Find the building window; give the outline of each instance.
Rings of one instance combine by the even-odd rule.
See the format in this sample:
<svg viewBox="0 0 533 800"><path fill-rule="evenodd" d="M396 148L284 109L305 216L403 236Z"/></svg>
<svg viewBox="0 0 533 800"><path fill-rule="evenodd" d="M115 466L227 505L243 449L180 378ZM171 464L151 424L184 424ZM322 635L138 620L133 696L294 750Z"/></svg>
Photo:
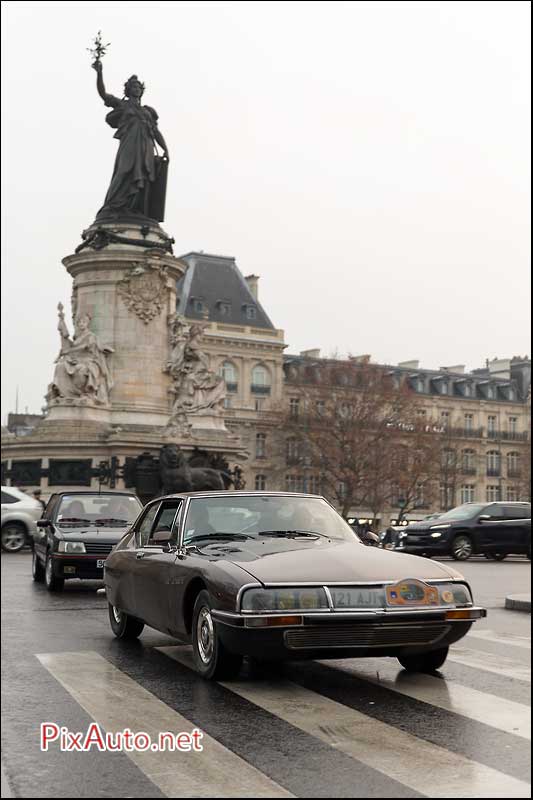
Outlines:
<svg viewBox="0 0 533 800"><path fill-rule="evenodd" d="M230 391L236 391L237 387L237 372L235 366L230 361L224 361L220 368L219 373L224 379L226 383L226 388Z"/></svg>
<svg viewBox="0 0 533 800"><path fill-rule="evenodd" d="M508 486L506 492L506 500L510 502L515 502L519 500L519 492L516 486Z"/></svg>
<svg viewBox="0 0 533 800"><path fill-rule="evenodd" d="M499 485L488 485L486 489L486 498L487 502L497 502L501 501L501 493Z"/></svg>
<svg viewBox="0 0 533 800"><path fill-rule="evenodd" d="M441 510L447 510L451 509L454 505L454 496L453 488L449 486L441 485L440 488L440 504Z"/></svg>
<svg viewBox="0 0 533 800"><path fill-rule="evenodd" d="M261 491L266 489L266 476L263 474L259 474L255 476L255 490Z"/></svg>
<svg viewBox="0 0 533 800"><path fill-rule="evenodd" d="M468 433L473 431L474 425L474 415L470 413L468 413L464 415L464 422L465 432Z"/></svg>
<svg viewBox="0 0 533 800"><path fill-rule="evenodd" d="M270 394L270 374L266 367L257 364L252 370L252 378L251 389L252 393L261 394Z"/></svg>
<svg viewBox="0 0 533 800"><path fill-rule="evenodd" d="M517 452L510 452L507 456L507 473L509 477L519 477L520 471L520 454Z"/></svg>
<svg viewBox="0 0 533 800"><path fill-rule="evenodd" d="M307 491L312 494L321 494L321 481L319 476L310 476L307 481L308 486L307 487Z"/></svg>
<svg viewBox="0 0 533 800"><path fill-rule="evenodd" d="M423 508L426 506L425 493L425 488L424 484L420 483L416 486L415 506L419 508Z"/></svg>
<svg viewBox="0 0 533 800"><path fill-rule="evenodd" d="M299 398L290 398L289 405L290 417L298 417L299 414L300 402Z"/></svg>
<svg viewBox="0 0 533 800"><path fill-rule="evenodd" d="M456 453L453 449L447 448L442 451L441 456L441 467L445 470L451 469L455 466L456 462Z"/></svg>
<svg viewBox="0 0 533 800"><path fill-rule="evenodd" d="M232 400L231 396L228 396L224 397L223 405L225 409L228 409L232 407Z"/></svg>
<svg viewBox="0 0 533 800"><path fill-rule="evenodd" d="M323 400L319 400L317 401L316 402L316 411L318 416L322 416L325 414L326 406L325 401Z"/></svg>
<svg viewBox="0 0 533 800"><path fill-rule="evenodd" d="M256 458L266 458L266 433L257 433L256 436Z"/></svg>
<svg viewBox="0 0 533 800"><path fill-rule="evenodd" d="M231 312L231 303L227 301L218 301L217 303L217 307L219 312L221 316L229 316Z"/></svg>
<svg viewBox="0 0 533 800"><path fill-rule="evenodd" d="M465 449L462 453L462 468L463 474L475 474L476 470L476 452L471 449Z"/></svg>
<svg viewBox="0 0 533 800"><path fill-rule="evenodd" d="M347 486L345 482L344 481L340 481L337 486L337 494L339 499L343 500L346 498L347 494Z"/></svg>
<svg viewBox="0 0 533 800"><path fill-rule="evenodd" d="M448 411L442 411L440 415L441 426L446 429L448 428L450 420L450 412Z"/></svg>
<svg viewBox="0 0 533 800"><path fill-rule="evenodd" d="M255 411L262 411L264 407L264 399L262 398L255 398L254 405Z"/></svg>
<svg viewBox="0 0 533 800"><path fill-rule="evenodd" d="M285 481L286 487L286 491L293 492L301 492L303 484L302 477L297 475L286 475L286 479Z"/></svg>
<svg viewBox="0 0 533 800"><path fill-rule="evenodd" d="M418 409L417 412L416 412L421 421L425 421L427 417L427 410L425 409Z"/></svg>
<svg viewBox="0 0 533 800"><path fill-rule="evenodd" d="M510 438L515 438L518 432L518 417L514 416L509 417L508 424L508 429Z"/></svg>
<svg viewBox="0 0 533 800"><path fill-rule="evenodd" d="M286 446L286 453L287 463L293 463L299 459L300 451L300 442L295 437L291 437L287 439Z"/></svg>
<svg viewBox="0 0 533 800"><path fill-rule="evenodd" d="M203 313L206 307L202 299L196 298L192 298L191 300L193 311L196 313Z"/></svg>
<svg viewBox="0 0 533 800"><path fill-rule="evenodd" d="M500 452L495 450L487 451L487 476L499 476L501 471L501 456Z"/></svg>
<svg viewBox="0 0 533 800"><path fill-rule="evenodd" d="M487 419L487 434L489 438L495 438L497 434L497 416L493 415L489 415Z"/></svg>
<svg viewBox="0 0 533 800"><path fill-rule="evenodd" d="M461 503L465 503L474 502L475 498L475 485L471 484L465 484L461 486Z"/></svg>
<svg viewBox="0 0 533 800"><path fill-rule="evenodd" d="M245 307L244 305L245 316L247 320L255 320L257 317L257 310L255 306L251 305L246 305Z"/></svg>

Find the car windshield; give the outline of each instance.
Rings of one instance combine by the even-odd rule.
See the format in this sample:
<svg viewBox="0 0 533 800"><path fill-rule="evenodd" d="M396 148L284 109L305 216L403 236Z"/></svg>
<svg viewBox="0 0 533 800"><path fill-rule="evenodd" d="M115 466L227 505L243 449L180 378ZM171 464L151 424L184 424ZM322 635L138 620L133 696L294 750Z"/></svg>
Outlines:
<svg viewBox="0 0 533 800"><path fill-rule="evenodd" d="M294 496L254 495L242 495L232 492L224 496L197 498L191 500L185 523L184 543L203 540L207 542L212 535L218 542L223 536L256 539L262 542L270 536L316 540L326 537L340 540L359 541L353 531L340 515L323 499Z"/></svg>
<svg viewBox="0 0 533 800"><path fill-rule="evenodd" d="M449 521L465 519L469 519L482 512L486 505L476 504L464 504L453 509L435 518L435 521Z"/></svg>
<svg viewBox="0 0 533 800"><path fill-rule="evenodd" d="M56 519L57 524L62 527L92 526L97 527L126 527L135 520L142 508L140 501L134 496L101 493L93 495L89 494L78 494L64 495L61 499Z"/></svg>

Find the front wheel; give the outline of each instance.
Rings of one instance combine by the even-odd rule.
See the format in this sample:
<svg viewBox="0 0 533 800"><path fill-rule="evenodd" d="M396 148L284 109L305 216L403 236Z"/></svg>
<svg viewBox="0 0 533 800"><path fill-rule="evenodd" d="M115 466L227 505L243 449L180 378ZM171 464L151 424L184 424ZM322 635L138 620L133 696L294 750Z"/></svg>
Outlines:
<svg viewBox="0 0 533 800"><path fill-rule="evenodd" d="M421 654L413 655L398 656L398 660L405 670L411 672L432 673L439 669L444 663L448 654L448 646L440 649Z"/></svg>
<svg viewBox="0 0 533 800"><path fill-rule="evenodd" d="M144 626L143 622L132 617L111 604L109 604L108 609L111 628L115 636L120 639L130 640L135 639L142 633Z"/></svg>
<svg viewBox="0 0 533 800"><path fill-rule="evenodd" d="M48 553L46 558L45 567L45 584L48 591L53 592L61 592L64 587L64 579L56 577L53 572L53 562L50 553Z"/></svg>
<svg viewBox="0 0 533 800"><path fill-rule="evenodd" d="M15 522L8 522L2 527L1 534L1 546L4 551L12 553L20 551L26 543L26 527L21 523L13 521Z"/></svg>
<svg viewBox="0 0 533 800"><path fill-rule="evenodd" d="M198 672L203 677L209 680L228 679L237 676L242 664L242 656L231 653L225 648L218 635L211 613L211 604L208 592L204 590L199 593L194 606L192 625L192 641L194 661Z"/></svg>
<svg viewBox="0 0 533 800"><path fill-rule="evenodd" d="M44 569L36 554L34 549L32 556L32 577L35 582L41 583L44 581L45 573Z"/></svg>
<svg viewBox="0 0 533 800"><path fill-rule="evenodd" d="M452 543L451 552L452 557L456 560L461 561L469 559L473 552L473 546L471 538L465 534L459 534L454 539Z"/></svg>

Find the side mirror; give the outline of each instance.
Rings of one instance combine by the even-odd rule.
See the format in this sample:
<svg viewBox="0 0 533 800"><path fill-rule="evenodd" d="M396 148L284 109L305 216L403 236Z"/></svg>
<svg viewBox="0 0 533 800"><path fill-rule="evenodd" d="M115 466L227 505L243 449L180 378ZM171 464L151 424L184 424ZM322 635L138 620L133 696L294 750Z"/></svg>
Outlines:
<svg viewBox="0 0 533 800"><path fill-rule="evenodd" d="M488 514L484 514L479 516L478 521L479 522L487 521L492 519L492 516Z"/></svg>
<svg viewBox="0 0 533 800"><path fill-rule="evenodd" d="M37 527L42 529L43 528L47 528L51 526L51 521L48 519L38 519L36 523Z"/></svg>

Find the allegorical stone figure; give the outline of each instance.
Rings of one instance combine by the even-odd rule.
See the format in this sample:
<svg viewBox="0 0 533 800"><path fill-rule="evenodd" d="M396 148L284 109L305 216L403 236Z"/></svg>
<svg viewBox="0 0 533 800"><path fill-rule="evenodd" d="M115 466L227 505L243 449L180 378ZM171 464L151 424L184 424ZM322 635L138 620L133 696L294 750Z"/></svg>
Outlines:
<svg viewBox="0 0 533 800"><path fill-rule="evenodd" d="M184 422L188 416L205 411L218 415L222 414L226 388L224 379L210 369L208 356L201 348L204 327L200 324L189 325L184 318L176 313L170 324L170 341L171 349L170 358L164 370L170 374L173 384L170 390L174 399L169 426L174 426Z"/></svg>
<svg viewBox="0 0 533 800"><path fill-rule="evenodd" d="M112 177L103 208L98 212L97 221L130 217L143 217L162 221L166 180L166 163L169 159L168 148L158 126L158 114L152 107L140 105L145 86L134 74L125 82L123 98L119 98L106 92L103 79L102 62L98 57L92 65L97 73L97 90L105 105L114 109L106 115L106 122L117 131L114 136L120 141ZM155 143L162 148L163 157L156 157ZM164 170L164 186L158 179Z"/></svg>
<svg viewBox="0 0 533 800"><path fill-rule="evenodd" d="M75 320L75 335L71 338L64 319L63 305L59 303L58 307L59 317L58 328L61 338L61 348L56 363L53 380L49 387L47 398L48 402L66 399L77 401L88 400L105 405L109 404L109 393L113 385L106 357L113 352L112 348L101 346L96 336L89 328L91 317L87 314L82 314Z"/></svg>

